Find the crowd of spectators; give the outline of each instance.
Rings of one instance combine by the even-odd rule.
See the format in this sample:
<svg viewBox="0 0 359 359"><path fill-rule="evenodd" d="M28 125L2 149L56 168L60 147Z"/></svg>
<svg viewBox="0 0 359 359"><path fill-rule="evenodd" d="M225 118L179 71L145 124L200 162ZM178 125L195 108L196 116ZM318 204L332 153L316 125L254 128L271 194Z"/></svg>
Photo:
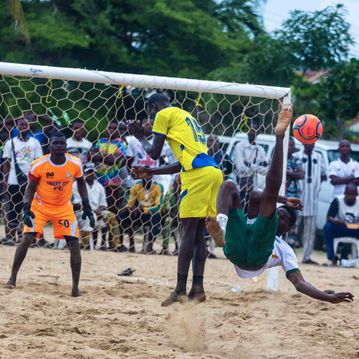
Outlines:
<svg viewBox="0 0 359 359"><path fill-rule="evenodd" d="M128 136L126 124L115 120L110 121L104 134L95 143L88 140L84 120L74 119L69 129L62 129L68 133L67 148L69 153L80 158L84 166L84 174L91 206L96 218L95 228L91 227L87 220L82 220L81 200L75 183L73 189L73 204L79 226L82 249L96 248L121 252L136 252L135 234L143 236L141 252L151 254L156 253L152 245L158 237L162 238L161 254L178 254L180 225L178 210L181 188L180 176L157 176L135 181L130 176L130 166L141 166L151 168L173 163L175 159L168 145L164 146L161 156L157 161L150 158L136 138ZM318 264L311 257L316 237L316 219L318 212L318 194L322 183L328 174L333 188L333 201L330 206L324 231L328 259L327 266L339 263L333 248L333 238L348 236L359 239L359 204L356 187L359 183L359 163L350 158L350 142L342 139L339 144L340 159L330 163L330 169L325 168L321 155L315 151L315 145L305 145L299 150L291 137L288 145L286 196L301 198L304 210L299 214L296 227L287 237L288 243L294 247L300 243L303 247L303 264ZM1 242L6 245L13 245L21 239L22 226L21 219L22 204L30 163L48 152L48 139L52 131L61 129L57 123L48 116L37 116L32 113L26 113L16 120L6 119L0 124L1 158L1 193L2 212L5 223L5 237ZM216 134L207 137L208 154L212 156L223 172L224 178L235 181L240 191L243 207L247 205L249 195L257 186L257 175L265 175L268 167L268 156L262 146L256 142L258 128L254 124L249 131L247 140L239 142L234 148L231 158L224 152ZM144 119L142 124L148 141L152 142L152 120ZM347 258L350 251L350 245L342 245L341 259ZM215 257L214 244L209 240L209 256ZM42 237L37 245L47 244ZM173 238L174 250L169 249ZM123 239L128 235L128 246Z"/></svg>

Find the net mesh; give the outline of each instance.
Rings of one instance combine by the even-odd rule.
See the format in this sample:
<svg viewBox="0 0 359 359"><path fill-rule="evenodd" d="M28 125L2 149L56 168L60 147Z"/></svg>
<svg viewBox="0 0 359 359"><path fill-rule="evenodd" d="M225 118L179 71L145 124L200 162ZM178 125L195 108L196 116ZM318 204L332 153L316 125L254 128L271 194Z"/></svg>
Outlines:
<svg viewBox="0 0 359 359"><path fill-rule="evenodd" d="M180 235L180 222L178 218L178 204L180 192L180 180L178 176L163 176L154 178L160 185L160 194L149 200L147 191L141 201L136 200L129 208L132 190L136 184L129 175L131 162L145 164L147 159L137 157L143 155L134 140L126 131L126 121L132 119L146 120L145 101L153 93L160 89L136 88L130 86L10 76L1 76L0 81L0 125L2 169L1 220L0 235L3 244L12 244L20 239L23 227L21 217L23 196L25 185L20 186L16 174L7 176L6 166L11 162L10 171L14 171L11 138L19 135L17 118L25 117L29 125L30 135L40 142L43 154L48 154L49 135L59 128L69 139L81 131L74 124L78 118L83 121L83 136L90 144L83 148L75 141L69 142L68 151L74 155L79 156L84 164L91 161L95 164L99 181L105 189L107 200L107 209L100 208L97 212L97 221L95 231L80 219L81 209L77 211L81 239L84 247L92 245L96 248L118 250L125 250L124 245L133 249L132 237L136 235L136 249L151 252L154 248L162 253L174 252L178 247ZM226 177L235 180L244 192L263 185L266 165L257 163L250 172L241 170L236 155L236 143L245 141L251 128L255 128L257 133L272 135L279 108L279 99L192 92L168 89L161 89L170 99L173 104L189 112L195 117L207 136L212 135L218 136L209 140L209 152L218 162ZM32 146L20 145L15 141L15 155L21 171L27 174L30 162L38 156ZM40 245L62 246L62 242L54 241L51 229L38 241ZM168 149L162 153L161 165L174 162L175 158ZM110 141L108 130L113 124L118 132ZM263 147L267 163L270 156L268 144L260 143ZM98 194L89 187L89 193L100 206ZM249 196L243 195L245 205ZM156 165L148 160L149 166Z"/></svg>

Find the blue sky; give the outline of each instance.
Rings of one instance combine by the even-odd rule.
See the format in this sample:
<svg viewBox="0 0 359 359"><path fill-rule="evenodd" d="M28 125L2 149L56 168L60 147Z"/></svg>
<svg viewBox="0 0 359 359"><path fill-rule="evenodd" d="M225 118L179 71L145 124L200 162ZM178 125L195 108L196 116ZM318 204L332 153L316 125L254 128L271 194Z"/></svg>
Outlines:
<svg viewBox="0 0 359 359"><path fill-rule="evenodd" d="M290 11L295 9L307 11L314 11L322 9L327 6L342 3L348 12L347 16L347 20L351 25L351 29L350 31L356 43L351 49L351 54L354 56L359 58L359 0L338 0L340 1L332 0L268 0L261 10L265 26L268 31L272 31L280 27L282 21L287 18Z"/></svg>

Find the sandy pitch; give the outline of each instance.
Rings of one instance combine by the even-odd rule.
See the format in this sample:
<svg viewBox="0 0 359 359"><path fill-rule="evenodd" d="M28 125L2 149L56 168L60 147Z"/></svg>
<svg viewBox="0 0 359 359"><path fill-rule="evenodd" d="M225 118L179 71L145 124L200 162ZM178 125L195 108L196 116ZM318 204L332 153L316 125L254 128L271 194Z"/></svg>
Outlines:
<svg viewBox="0 0 359 359"><path fill-rule="evenodd" d="M68 251L31 248L19 275L18 287L13 290L0 287L0 358L209 358L239 358L243 359L266 358L280 359L301 358L359 358L359 270L307 267L301 267L306 278L323 289L351 290L357 298L356 302L349 304L333 305L312 300L296 293L281 273L281 291L276 294L266 292L262 289L264 277L257 282L238 280L231 264L223 259L208 260L206 270L207 303L195 306L191 303L164 308L160 308L160 303L173 288L176 270L176 258L135 254L120 254L99 252L83 253L83 267L81 285L83 296L74 299L70 297L70 272ZM15 248L0 247L0 260L2 264L0 279L3 284L8 277ZM134 277L118 277L116 273L128 267L136 268ZM245 290L241 293L231 293L230 288L238 284Z"/></svg>

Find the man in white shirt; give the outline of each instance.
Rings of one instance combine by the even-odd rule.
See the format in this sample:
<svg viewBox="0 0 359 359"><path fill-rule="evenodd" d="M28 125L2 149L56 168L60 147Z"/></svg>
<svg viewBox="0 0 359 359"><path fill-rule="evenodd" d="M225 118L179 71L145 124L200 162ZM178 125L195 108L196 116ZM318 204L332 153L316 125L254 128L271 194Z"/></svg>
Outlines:
<svg viewBox="0 0 359 359"><path fill-rule="evenodd" d="M259 145L255 142L258 129L257 126L253 126L248 133L248 140L238 143L235 148L233 157L234 161L237 183L240 189L241 201L247 207L250 193L255 189L255 182L257 174L265 175L267 166L266 155L263 147Z"/></svg>
<svg viewBox="0 0 359 359"><path fill-rule="evenodd" d="M338 195L332 202L329 208L327 216L327 222L324 227L324 237L326 245L328 262L327 263L328 266L333 266L337 265L337 259L334 252L334 245L333 247L334 238L343 237L349 237L356 238L359 242L359 206L357 185L350 183L345 186L344 195ZM346 259L350 251L350 244L344 244L342 250L341 259Z"/></svg>
<svg viewBox="0 0 359 359"><path fill-rule="evenodd" d="M71 129L73 133L72 137L68 138L66 142L67 146L67 150L71 150L76 149L80 152L80 158L83 164L87 163L88 159L88 153L92 147L92 143L85 138L86 132L84 126L84 122L80 119L75 119L71 125Z"/></svg>
<svg viewBox="0 0 359 359"><path fill-rule="evenodd" d="M73 203L75 212L78 222L80 232L81 244L84 249L89 249L89 239L92 231L97 231L97 229L103 225L109 227L109 243L113 242L113 248L117 248L119 245L119 238L120 236L119 225L115 214L107 210L106 192L103 186L96 180L95 165L92 163L87 163L84 167L84 175L91 209L92 209L95 219L95 225L94 229L90 226L90 222L88 218L82 220L82 205L81 207L82 200L77 188L77 183L74 181L73 188Z"/></svg>
<svg viewBox="0 0 359 359"><path fill-rule="evenodd" d="M310 259L314 248L316 233L316 219L318 212L318 199L321 182L326 179L326 171L323 159L319 153L314 151L314 144L309 145L304 145L304 150L294 154L293 156L297 158L302 162L304 171L304 179L300 180L301 192L301 200L303 204L303 210L300 214L298 226L299 229L303 223L303 228L301 236L303 247L303 258L302 263L316 265L320 264Z"/></svg>
<svg viewBox="0 0 359 359"><path fill-rule="evenodd" d="M41 145L38 140L30 136L28 121L23 116L15 121L19 135L13 138L11 138L4 144L3 157L4 161L2 167L4 178L3 188L5 193L7 193L9 197L7 218L8 220L9 232L7 240L3 243L9 245L14 245L16 240L16 232L20 224L19 219L22 210L24 193L27 183L27 176L29 172L31 162L43 155Z"/></svg>
<svg viewBox="0 0 359 359"><path fill-rule="evenodd" d="M333 198L339 195L343 195L345 188L346 184L353 183L359 186L359 163L355 161L350 158L351 146L350 142L347 140L341 140L339 143L339 148L338 148L340 155L339 159L330 163L329 168L329 175L331 184L334 186L333 191Z"/></svg>
<svg viewBox="0 0 359 359"><path fill-rule="evenodd" d="M162 150L160 158L158 160L154 160L147 154L139 140L133 136L129 141L128 146L126 151L127 163L128 167L137 167L139 166L149 168L156 168L162 165L166 164L170 164L174 162L174 156L168 144L165 142ZM145 135L148 141L152 144L152 134L153 120L145 118L142 123L144 130ZM163 185L165 192L167 191L171 182L173 175L162 175L158 176L153 176L153 180Z"/></svg>
<svg viewBox="0 0 359 359"><path fill-rule="evenodd" d="M279 237L289 231L296 221L296 214L294 209L301 209L299 198L288 198L278 196L282 181L283 167L283 149L284 135L292 117L291 107L282 107L275 130L276 142L270 167L266 176L266 184L263 193L252 192L248 208L248 217L246 217L241 205L240 194L235 184L230 181L226 181L222 184L218 195L217 208L217 218L207 218L207 229L218 246L222 246L225 255L235 266L236 273L243 278L250 278L258 276L266 269L277 266L282 266L286 273L286 277L295 287L298 291L313 298L333 303L353 300L353 295L347 292L331 294L318 289L304 279L299 269L294 251L289 245ZM276 209L277 201L287 204Z"/></svg>

